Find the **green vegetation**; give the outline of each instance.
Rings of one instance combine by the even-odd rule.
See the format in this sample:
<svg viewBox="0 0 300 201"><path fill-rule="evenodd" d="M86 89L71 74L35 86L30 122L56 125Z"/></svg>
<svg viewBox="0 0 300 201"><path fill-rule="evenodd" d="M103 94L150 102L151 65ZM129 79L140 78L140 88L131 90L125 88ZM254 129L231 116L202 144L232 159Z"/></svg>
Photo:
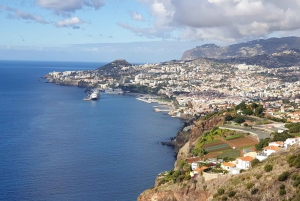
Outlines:
<svg viewBox="0 0 300 201"><path fill-rule="evenodd" d="M286 132L282 133L275 132L274 134L273 132L273 141L285 141L286 139L294 137L294 136L291 135Z"/></svg>
<svg viewBox="0 0 300 201"><path fill-rule="evenodd" d="M251 195L252 195L256 194L259 190L256 188L255 188L251 190Z"/></svg>
<svg viewBox="0 0 300 201"><path fill-rule="evenodd" d="M254 185L252 182L248 182L250 183L247 183L246 187L248 190L252 188Z"/></svg>
<svg viewBox="0 0 300 201"><path fill-rule="evenodd" d="M280 188L279 194L282 196L286 194L286 190L284 189L282 189Z"/></svg>
<svg viewBox="0 0 300 201"><path fill-rule="evenodd" d="M266 118L276 122L281 122L286 123L287 121L288 120L283 118L279 118L268 116L266 116Z"/></svg>
<svg viewBox="0 0 300 201"><path fill-rule="evenodd" d="M228 197L234 197L236 193L235 191L231 191L228 193Z"/></svg>
<svg viewBox="0 0 300 201"><path fill-rule="evenodd" d="M287 171L284 172L280 175L278 177L278 181L283 181L287 180L288 176L289 178L290 173Z"/></svg>
<svg viewBox="0 0 300 201"><path fill-rule="evenodd" d="M240 151L238 150L231 149L223 151L223 153L218 155L217 158L221 158L226 161L234 160L236 158L240 156Z"/></svg>
<svg viewBox="0 0 300 201"><path fill-rule="evenodd" d="M234 117L230 115L228 115L225 117L225 121L230 121L234 119Z"/></svg>
<svg viewBox="0 0 300 201"><path fill-rule="evenodd" d="M228 144L223 143L218 145L207 147L209 148L205 148L205 151L210 152L220 150L229 148Z"/></svg>
<svg viewBox="0 0 300 201"><path fill-rule="evenodd" d="M236 110L241 110L242 112L242 114L246 115L250 115L261 116L264 110L263 106L261 105L259 105L255 103L253 103L246 105L244 101L243 100L240 104L235 107Z"/></svg>
<svg viewBox="0 0 300 201"><path fill-rule="evenodd" d="M227 201L229 199L225 196L223 196L221 200L223 201Z"/></svg>
<svg viewBox="0 0 300 201"><path fill-rule="evenodd" d="M224 139L229 140L239 138L243 136L240 134L234 134L236 135L229 136Z"/></svg>
<svg viewBox="0 0 300 201"><path fill-rule="evenodd" d="M292 133L296 133L300 132L300 123L289 123L284 125L286 126L284 127L289 128L289 132Z"/></svg>
<svg viewBox="0 0 300 201"><path fill-rule="evenodd" d="M222 187L221 189L218 189L217 192L218 195L222 195L226 192L225 191Z"/></svg>
<svg viewBox="0 0 300 201"><path fill-rule="evenodd" d="M241 116L237 116L234 120L236 123L240 124L244 122L245 122L245 118Z"/></svg>
<svg viewBox="0 0 300 201"><path fill-rule="evenodd" d="M287 161L291 168L292 167L300 168L300 154L295 154L297 155L292 155L288 156Z"/></svg>
<svg viewBox="0 0 300 201"><path fill-rule="evenodd" d="M256 149L259 151L263 149L264 147L268 146L269 142L271 142L271 139L269 138L265 138L267 139L263 139L259 141L259 143L255 145Z"/></svg>
<svg viewBox="0 0 300 201"><path fill-rule="evenodd" d="M252 162L251 164L253 168L254 167L257 166L260 162L256 157Z"/></svg>
<svg viewBox="0 0 300 201"><path fill-rule="evenodd" d="M190 165L187 163L183 160L183 159L179 161L180 166L179 170L170 170L165 176L159 183L159 185L172 181L173 183L182 182L182 181L191 179L190 174L191 168L190 170Z"/></svg>
<svg viewBox="0 0 300 201"><path fill-rule="evenodd" d="M300 176L298 175L294 175L290 178L294 181L293 184L294 187L298 187L300 183Z"/></svg>
<svg viewBox="0 0 300 201"><path fill-rule="evenodd" d="M262 174L257 174L256 177L257 181L258 180L262 177Z"/></svg>
<svg viewBox="0 0 300 201"><path fill-rule="evenodd" d="M267 164L264 166L264 170L267 172L269 172L273 170L273 166L271 164Z"/></svg>

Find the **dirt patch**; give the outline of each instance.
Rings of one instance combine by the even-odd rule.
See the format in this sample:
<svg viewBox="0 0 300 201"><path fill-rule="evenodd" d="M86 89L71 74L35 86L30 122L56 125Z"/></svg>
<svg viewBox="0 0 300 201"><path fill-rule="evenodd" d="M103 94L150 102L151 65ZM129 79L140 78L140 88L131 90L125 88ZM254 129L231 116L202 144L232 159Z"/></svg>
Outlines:
<svg viewBox="0 0 300 201"><path fill-rule="evenodd" d="M209 153L208 154L204 156L204 160L211 158L213 158L220 154L221 153L223 152L211 152Z"/></svg>
<svg viewBox="0 0 300 201"><path fill-rule="evenodd" d="M228 140L228 145L229 143L231 147L238 147L236 148L242 147L253 146L258 143L257 142L256 140L249 137L243 137L245 136L238 138L230 140Z"/></svg>

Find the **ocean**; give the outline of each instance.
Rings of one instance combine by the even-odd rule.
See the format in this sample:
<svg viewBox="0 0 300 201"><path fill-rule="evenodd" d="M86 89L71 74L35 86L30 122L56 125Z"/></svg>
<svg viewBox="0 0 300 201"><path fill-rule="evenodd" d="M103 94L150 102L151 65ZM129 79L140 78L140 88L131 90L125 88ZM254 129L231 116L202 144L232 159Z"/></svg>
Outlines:
<svg viewBox="0 0 300 201"><path fill-rule="evenodd" d="M183 124L182 120L171 117L165 113L156 113L153 108L154 104L148 104L137 100L131 96L108 95L102 92L98 101L82 101L85 96L84 88L57 85L46 83L41 77L51 71L81 70L94 69L104 64L102 63L70 62L0 61L0 200L90 200L111 201L115 200L126 201L136 200L140 193L153 186L156 176L161 172L172 169L175 161L173 148L160 145L159 141L167 141L174 136Z"/></svg>

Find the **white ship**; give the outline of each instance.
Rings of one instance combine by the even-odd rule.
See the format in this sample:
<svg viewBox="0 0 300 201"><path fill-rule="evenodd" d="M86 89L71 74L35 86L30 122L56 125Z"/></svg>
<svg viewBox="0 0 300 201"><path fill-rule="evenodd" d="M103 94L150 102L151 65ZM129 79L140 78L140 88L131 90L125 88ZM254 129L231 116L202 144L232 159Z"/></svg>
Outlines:
<svg viewBox="0 0 300 201"><path fill-rule="evenodd" d="M91 94L90 95L90 99L93 100L98 100L100 98L100 94L98 89L93 89Z"/></svg>
<svg viewBox="0 0 300 201"><path fill-rule="evenodd" d="M122 89L118 88L114 89L110 88L106 88L108 89L105 89L105 93L110 94L117 94L122 95L124 93Z"/></svg>

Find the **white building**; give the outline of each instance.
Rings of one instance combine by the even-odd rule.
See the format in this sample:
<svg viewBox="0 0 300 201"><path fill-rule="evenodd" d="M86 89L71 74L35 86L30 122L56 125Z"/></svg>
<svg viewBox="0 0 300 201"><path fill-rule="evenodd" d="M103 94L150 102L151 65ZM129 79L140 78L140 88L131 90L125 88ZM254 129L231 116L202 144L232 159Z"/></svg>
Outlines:
<svg viewBox="0 0 300 201"><path fill-rule="evenodd" d="M245 156L247 157L238 157L236 160L236 168L244 169L246 170L250 168L251 167L251 163L254 159L254 158L250 156Z"/></svg>

